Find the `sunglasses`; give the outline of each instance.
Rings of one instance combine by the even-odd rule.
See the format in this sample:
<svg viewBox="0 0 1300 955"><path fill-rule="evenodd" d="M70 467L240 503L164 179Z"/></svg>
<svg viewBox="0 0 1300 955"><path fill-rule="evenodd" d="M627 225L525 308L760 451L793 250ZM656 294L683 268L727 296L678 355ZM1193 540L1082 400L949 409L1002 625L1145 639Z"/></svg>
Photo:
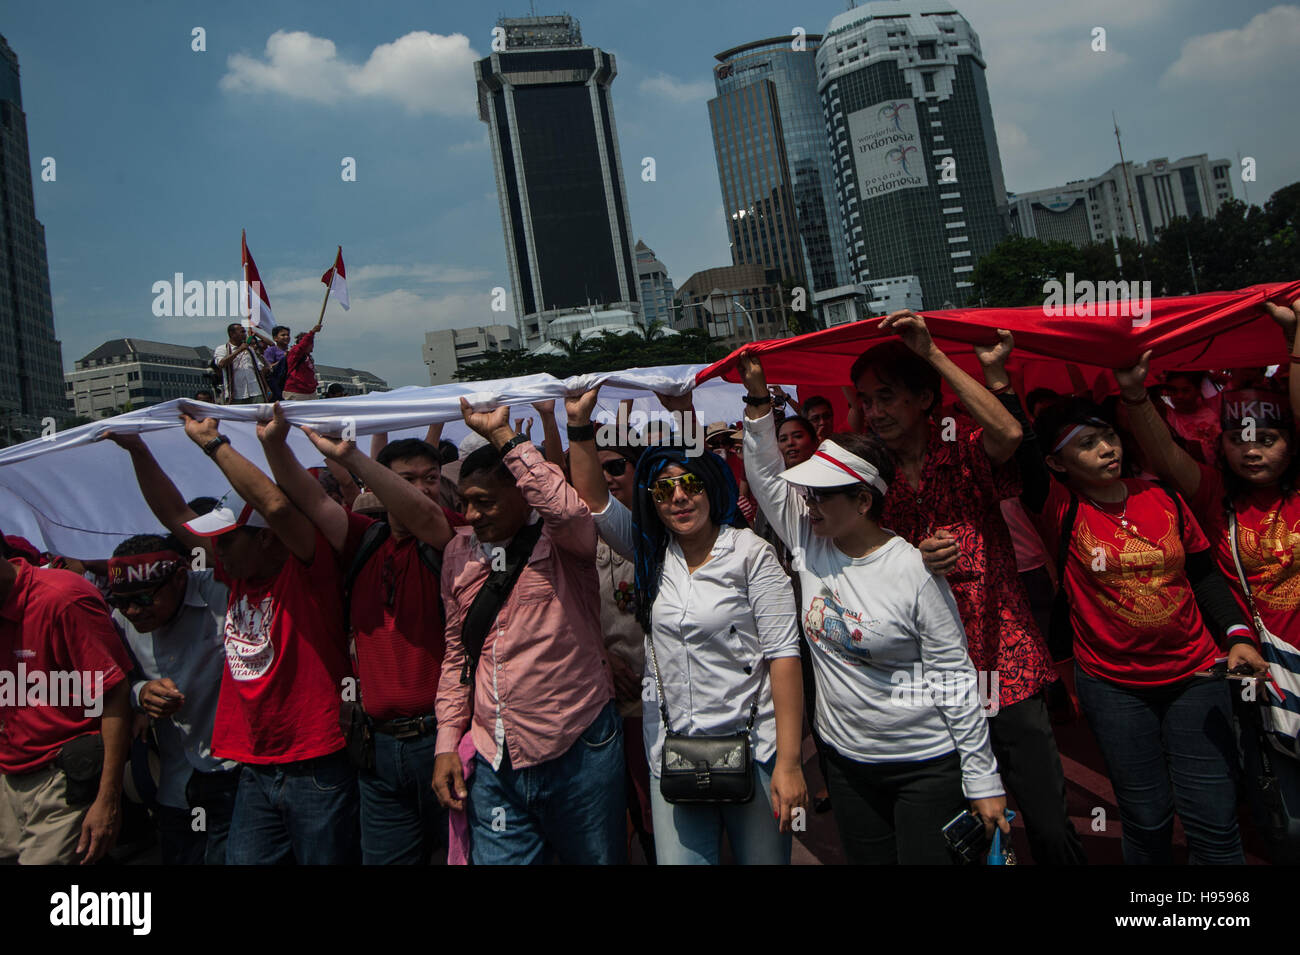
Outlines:
<svg viewBox="0 0 1300 955"><path fill-rule="evenodd" d="M705 483L695 474L686 474L676 477L658 479L649 487L654 501L663 504L671 501L679 484L689 496L696 496L705 493Z"/></svg>
<svg viewBox="0 0 1300 955"><path fill-rule="evenodd" d="M624 458L619 458L607 460L602 462L602 469L613 477L621 477L625 472L629 462Z"/></svg>
<svg viewBox="0 0 1300 955"><path fill-rule="evenodd" d="M805 499L820 505L833 496L847 494L856 493L863 488L864 484L858 483L843 486L824 488L803 487L802 492Z"/></svg>
<svg viewBox="0 0 1300 955"><path fill-rule="evenodd" d="M157 596L166 583L151 590L130 594L110 594L106 600L114 609L124 610L133 605L137 605L142 608L148 608L153 605Z"/></svg>

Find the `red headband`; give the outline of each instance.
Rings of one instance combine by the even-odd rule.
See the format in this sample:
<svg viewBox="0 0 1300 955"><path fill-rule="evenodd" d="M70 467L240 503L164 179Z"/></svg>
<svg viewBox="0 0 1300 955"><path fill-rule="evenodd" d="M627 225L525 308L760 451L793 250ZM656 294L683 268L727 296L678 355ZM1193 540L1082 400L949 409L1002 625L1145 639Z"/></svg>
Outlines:
<svg viewBox="0 0 1300 955"><path fill-rule="evenodd" d="M182 562L181 556L173 551L165 551L109 558L108 565L110 588L114 590L131 590L166 580Z"/></svg>

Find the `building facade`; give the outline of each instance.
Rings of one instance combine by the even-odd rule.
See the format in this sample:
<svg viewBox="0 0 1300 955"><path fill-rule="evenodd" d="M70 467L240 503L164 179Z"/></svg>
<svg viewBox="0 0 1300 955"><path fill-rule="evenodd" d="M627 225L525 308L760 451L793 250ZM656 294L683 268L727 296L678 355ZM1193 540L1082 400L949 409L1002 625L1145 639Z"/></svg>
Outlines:
<svg viewBox="0 0 1300 955"><path fill-rule="evenodd" d="M387 382L378 376L364 370L316 364L315 369L318 382L318 394L323 397L331 385L337 384L343 387L345 394L351 396L367 394L373 392L385 392L391 390Z"/></svg>
<svg viewBox="0 0 1300 955"><path fill-rule="evenodd" d="M1226 159L1210 160L1206 153L1172 161L1164 157L1140 164L1116 164L1097 178L1068 183L1056 188L1017 194L1011 198L1011 223L1017 234L1047 241L1060 240L1082 245L1092 242L1110 242L1113 237L1126 237L1149 243L1175 217L1215 216L1223 203L1233 198L1232 162Z"/></svg>
<svg viewBox="0 0 1300 955"><path fill-rule="evenodd" d="M430 385L451 383L460 368L478 362L500 351L517 349L523 347L521 336L515 326L499 324L427 332L425 337L424 358L429 370Z"/></svg>
<svg viewBox="0 0 1300 955"><path fill-rule="evenodd" d="M791 314L778 271L752 264L704 269L689 276L678 289L676 329L699 328L707 330L710 336L727 347L734 347L744 343L791 336L789 324Z"/></svg>
<svg viewBox="0 0 1300 955"><path fill-rule="evenodd" d="M73 414L81 417L98 418L113 416L129 408L138 408L177 398L191 398L199 390L212 388L208 372L214 351L206 346L187 346L127 338L107 341L74 363L74 370L65 375L66 402Z"/></svg>
<svg viewBox="0 0 1300 955"><path fill-rule="evenodd" d="M642 308L641 318L646 327L658 320L667 328L673 328L673 308L675 289L666 267L643 241L638 240L635 249Z"/></svg>
<svg viewBox="0 0 1300 955"><path fill-rule="evenodd" d="M33 182L17 55L0 35L0 434L15 442L41 435L43 418L50 417L61 423L68 417L60 343L55 333L44 228L35 215Z"/></svg>
<svg viewBox="0 0 1300 955"><path fill-rule="evenodd" d="M617 72L614 56L583 43L578 22L568 15L501 19L505 49L475 63L480 120L488 125L519 332L528 345L540 341L548 313L596 304L639 312L639 292L626 190L609 91Z"/></svg>
<svg viewBox="0 0 1300 955"><path fill-rule="evenodd" d="M1006 192L978 36L967 21L948 4L931 0L876 0L834 17L826 30L817 53L819 90L836 169L836 197L851 259L852 282L868 286L883 279L915 276L920 280L925 308L967 305L974 289L969 277L979 259L1009 233Z"/></svg>
<svg viewBox="0 0 1300 955"><path fill-rule="evenodd" d="M822 37L790 35L743 44L715 55L714 79L718 95L708 105L733 264L759 264L779 269L783 278L812 292L841 285L849 276L848 252L840 225L834 189L835 173L818 91L816 53Z"/></svg>

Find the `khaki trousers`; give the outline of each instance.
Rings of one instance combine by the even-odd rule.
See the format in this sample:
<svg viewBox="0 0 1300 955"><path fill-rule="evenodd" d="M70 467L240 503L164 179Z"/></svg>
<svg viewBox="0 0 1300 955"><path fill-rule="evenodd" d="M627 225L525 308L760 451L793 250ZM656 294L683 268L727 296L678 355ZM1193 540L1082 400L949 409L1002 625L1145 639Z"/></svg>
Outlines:
<svg viewBox="0 0 1300 955"><path fill-rule="evenodd" d="M76 851L87 806L69 807L65 801L66 778L64 772L51 763L35 771L18 775L0 775L0 861L17 860L21 865L76 864Z"/></svg>

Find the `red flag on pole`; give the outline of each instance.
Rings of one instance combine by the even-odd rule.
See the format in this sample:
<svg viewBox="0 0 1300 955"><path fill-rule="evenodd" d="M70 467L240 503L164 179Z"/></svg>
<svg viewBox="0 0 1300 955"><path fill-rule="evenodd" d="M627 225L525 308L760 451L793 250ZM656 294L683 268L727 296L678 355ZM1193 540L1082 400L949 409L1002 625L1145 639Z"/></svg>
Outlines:
<svg viewBox="0 0 1300 955"><path fill-rule="evenodd" d="M323 274L321 281L329 287L330 292L345 310L350 310L350 305L346 282L345 272L340 245L334 265Z"/></svg>
<svg viewBox="0 0 1300 955"><path fill-rule="evenodd" d="M245 232L241 229L241 258L244 274L244 281L247 289L245 303L249 318L260 328L270 335L276 323L272 312L266 287L261 281L259 273L247 246ZM257 298L256 310L253 301L255 294Z"/></svg>

